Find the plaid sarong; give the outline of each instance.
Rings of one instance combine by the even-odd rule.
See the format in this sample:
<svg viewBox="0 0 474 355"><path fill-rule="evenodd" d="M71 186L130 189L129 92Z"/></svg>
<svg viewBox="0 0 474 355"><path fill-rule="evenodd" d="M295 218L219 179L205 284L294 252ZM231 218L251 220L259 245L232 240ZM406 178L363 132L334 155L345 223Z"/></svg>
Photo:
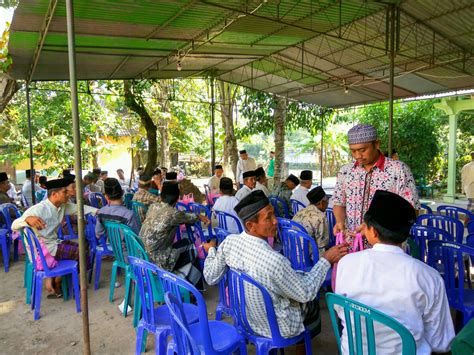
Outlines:
<svg viewBox="0 0 474 355"><path fill-rule="evenodd" d="M56 260L74 260L79 261L79 244L72 241L63 241L58 245L55 257ZM86 253L87 269L90 269L90 264L89 249L90 248L86 247Z"/></svg>

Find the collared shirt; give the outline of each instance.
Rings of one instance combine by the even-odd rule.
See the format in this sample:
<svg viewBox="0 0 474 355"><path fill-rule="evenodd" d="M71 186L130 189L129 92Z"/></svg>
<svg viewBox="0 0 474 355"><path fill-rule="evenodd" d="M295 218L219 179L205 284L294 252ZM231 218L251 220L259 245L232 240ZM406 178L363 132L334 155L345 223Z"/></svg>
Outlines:
<svg viewBox="0 0 474 355"><path fill-rule="evenodd" d="M284 181L277 186L275 186L271 194L273 196L279 197L280 198L284 200L287 204L290 215L292 214L290 200L292 194L292 190L291 190ZM280 211L280 215L282 215L284 211Z"/></svg>
<svg viewBox="0 0 474 355"><path fill-rule="evenodd" d="M29 225L26 222L26 218L30 216L40 217L45 223L46 227L40 231L32 228L37 236L42 237L48 250L52 256L55 256L57 249L57 244L62 243L58 238L57 232L65 215L72 215L77 214L77 205L69 202L59 207L54 206L49 199L46 199L26 210L21 217L13 221L12 226L12 230L18 231ZM97 209L89 206L84 206L84 214L96 213Z"/></svg>
<svg viewBox="0 0 474 355"><path fill-rule="evenodd" d="M400 247L378 243L371 249L347 255L340 260L337 271L336 288L337 293L365 304L378 310L394 318L404 325L413 334L417 347L417 354L428 355L432 352L445 352L449 350L450 344L455 335L444 284L442 279L437 271L407 254ZM401 340L392 330L374 322L376 334L377 354L401 354ZM343 354L348 354L346 329L344 328L342 338ZM343 313L340 309L338 312L344 327Z"/></svg>
<svg viewBox="0 0 474 355"><path fill-rule="evenodd" d="M157 196L142 188L139 188L139 189L134 195L132 200L140 202L148 206L149 205L156 202L160 202L161 201L160 197Z"/></svg>
<svg viewBox="0 0 474 355"><path fill-rule="evenodd" d="M151 205L147 213L147 217L143 223L140 233L140 237L144 243L147 253L150 257L151 261L161 268L169 271L173 270L179 255L180 251L172 247L176 232L176 230L180 224L195 224L198 220L197 215L178 210L174 207L166 203L160 202Z"/></svg>
<svg viewBox="0 0 474 355"><path fill-rule="evenodd" d="M302 304L309 302L315 298L330 266L329 262L323 258L308 272L300 273L293 270L290 261L282 255L272 249L266 240L252 236L243 231L240 235L230 235L220 244L218 249L210 248L205 262L203 274L208 284L213 285L218 283L225 273L228 267L244 272L261 284L271 295L279 328L282 336L288 338L300 334L304 329L303 323ZM261 292L252 287L247 287L245 291L249 323L255 332L266 337L271 337L264 304Z"/></svg>
<svg viewBox="0 0 474 355"><path fill-rule="evenodd" d="M253 191L252 189L245 185L243 185L241 189L239 189L235 195L235 198L240 201L248 195Z"/></svg>
<svg viewBox="0 0 474 355"><path fill-rule="evenodd" d="M15 186L11 181L10 183L10 188L7 192L7 195L14 201L16 200L17 196L17 191Z"/></svg>
<svg viewBox="0 0 474 355"><path fill-rule="evenodd" d="M220 193L220 186L219 188L221 178L219 178L215 175L214 175L208 180L208 184L212 193Z"/></svg>
<svg viewBox="0 0 474 355"><path fill-rule="evenodd" d="M256 188L255 186L254 190L260 190L264 192L265 196L269 197L269 192L267 187L259 182L257 180L256 184Z"/></svg>
<svg viewBox="0 0 474 355"><path fill-rule="evenodd" d="M379 159L369 172L356 163L347 164L342 167L337 176L337 180L332 199L335 206L342 206L346 208L346 228L350 231L354 231L363 221L363 217L368 208L376 190L385 190L395 193L409 201L417 211L420 207L415 181L409 168L405 163L387 158L381 153Z"/></svg>
<svg viewBox="0 0 474 355"><path fill-rule="evenodd" d="M118 178L118 180L123 190L127 190L125 189L129 188L130 180L126 178L122 179Z"/></svg>
<svg viewBox="0 0 474 355"><path fill-rule="evenodd" d="M314 238L318 246L320 258L323 252L324 252L325 248L329 241L329 236L326 215L314 205L310 204L309 206L303 209L299 210L292 220L302 225L306 230L308 234Z"/></svg>
<svg viewBox="0 0 474 355"><path fill-rule="evenodd" d="M98 238L102 236L106 232L102 224L105 221L112 221L124 224L128 226L138 235L140 228L138 223L137 218L133 212L124 206L120 205L108 205L99 209L97 213L97 221L95 231Z"/></svg>
<svg viewBox="0 0 474 355"><path fill-rule="evenodd" d="M32 191L31 180L27 179L24 183L22 187L22 193L26 199L28 203L29 207L33 205L32 200ZM35 191L42 190L42 189L39 185L35 183Z"/></svg>
<svg viewBox="0 0 474 355"><path fill-rule="evenodd" d="M248 171L255 170L256 168L256 163L254 158L249 157L245 160L241 159L240 158L237 164L237 168L236 175L239 182L239 183L243 184L243 173Z"/></svg>
<svg viewBox="0 0 474 355"><path fill-rule="evenodd" d="M238 218L237 214L233 208L238 204L239 200L234 196L223 195L217 199L213 207L213 211L220 211L228 213ZM234 233L240 233L236 224L233 220L228 222L227 227L229 232ZM213 226L217 226L218 222L214 214L213 215Z"/></svg>
<svg viewBox="0 0 474 355"><path fill-rule="evenodd" d="M309 206L311 204L310 203L306 195L308 194L309 190L309 189L301 185L298 185L292 192L291 199L294 199L300 202L305 205L305 207Z"/></svg>
<svg viewBox="0 0 474 355"><path fill-rule="evenodd" d="M471 162L465 165L464 166L461 171L462 187L463 192L466 194L467 198L474 199L474 161L471 161Z"/></svg>

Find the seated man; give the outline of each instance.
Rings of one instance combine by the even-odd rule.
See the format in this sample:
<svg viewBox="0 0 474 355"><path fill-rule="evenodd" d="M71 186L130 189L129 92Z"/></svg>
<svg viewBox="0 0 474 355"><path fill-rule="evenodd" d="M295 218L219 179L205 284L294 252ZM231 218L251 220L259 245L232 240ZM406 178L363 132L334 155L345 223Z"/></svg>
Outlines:
<svg viewBox="0 0 474 355"><path fill-rule="evenodd" d="M29 205L24 207L30 207L33 205L32 198L32 191L31 178L32 174L31 169L29 169L25 171L26 176L26 180L23 184L22 191L22 193L26 200L28 204ZM36 183L36 179L35 178L34 190L36 191L41 190L41 187ZM33 168L33 175L35 175L36 177L35 171Z"/></svg>
<svg viewBox="0 0 474 355"><path fill-rule="evenodd" d="M226 177L222 177L220 181L219 189L220 189L222 195L218 198L213 206L213 211L220 211L228 213L238 218L238 217L234 209L239 202L235 196L233 196L233 183L231 179ZM227 227L229 232L234 233L239 233L238 228L234 221L229 221ZM218 222L214 214L213 215L213 226L217 226Z"/></svg>
<svg viewBox="0 0 474 355"><path fill-rule="evenodd" d="M329 235L327 221L325 213L328 205L328 200L324 190L319 186L310 191L307 195L308 201L311 203L306 208L299 210L297 214L293 218L294 221L304 226L308 234L314 238L318 246L320 257L325 249L329 241Z"/></svg>
<svg viewBox="0 0 474 355"><path fill-rule="evenodd" d="M129 189L130 181L130 180L126 178L123 169L117 169L116 171L118 178L118 180L121 185L123 190L126 190L128 187Z"/></svg>
<svg viewBox="0 0 474 355"><path fill-rule="evenodd" d="M118 180L114 178L108 178L104 181L105 197L108 203L108 204L98 210L97 214L96 233L96 237L99 238L106 232L101 222L108 221L112 221L124 224L128 226L138 235L140 229L139 224L135 215L132 211L123 206L122 195L123 197L123 190Z"/></svg>
<svg viewBox="0 0 474 355"><path fill-rule="evenodd" d="M293 337L303 332L305 325L309 328L313 336L320 331L319 303L316 297L322 283L332 263L336 262L347 253L347 245L339 245L329 249L309 272L302 273L294 271L289 260L281 254L271 248L267 241L267 237L275 237L277 228L277 222L271 204L262 191L254 191L237 204L235 209L241 219L244 223L245 231L238 235L230 235L215 249L215 242L206 243L202 246L209 252L204 265L204 277L208 284L216 285L226 272L227 267L245 272L266 288L272 298L277 319L282 337L288 338ZM267 337L271 337L270 331L266 317L260 316L266 314L264 303L260 297L255 297L247 305L250 309L248 313L250 326L257 334Z"/></svg>
<svg viewBox="0 0 474 355"><path fill-rule="evenodd" d="M151 187L149 191L151 193L155 195L159 195L162 188L163 179L162 178L162 174L161 170L157 168L158 169L155 169L152 176L152 180Z"/></svg>
<svg viewBox="0 0 474 355"><path fill-rule="evenodd" d="M438 272L422 262L405 253L402 248L402 243L406 241L411 227L416 219L415 210L409 202L396 194L387 191L377 190L365 215L362 231L373 248L348 255L341 260L338 265L336 281L336 292L374 308L394 318L404 325L412 334L416 342L417 354L428 355L434 352L445 352L449 350L450 344L455 335L444 284ZM401 354L400 337L388 328L375 323L377 354ZM342 334L342 348L344 354L348 354L347 333L345 328ZM338 313L342 320L342 326L345 327L343 312L339 309Z"/></svg>
<svg viewBox="0 0 474 355"><path fill-rule="evenodd" d="M291 216L291 207L290 200L292 193L292 192L300 182L298 178L294 175L290 174L285 181L281 183L277 186L275 186L271 194L273 196L278 197L284 200L287 204L290 214ZM283 211L279 211L280 217L283 213Z"/></svg>
<svg viewBox="0 0 474 355"><path fill-rule="evenodd" d="M255 180L256 175L254 170L249 170L251 171L247 171L242 174L243 178L243 186L239 189L235 195L235 196L239 201L241 200L251 193L252 191L256 186L256 178Z"/></svg>
<svg viewBox="0 0 474 355"><path fill-rule="evenodd" d="M38 238L43 240L48 252L57 260L71 259L74 260L79 260L79 251L78 244L72 241L59 241L57 232L65 215L77 214L77 205L70 203L66 188L70 183L70 179L57 179L48 181L46 183L48 194L48 198L33 206L27 209L20 218L16 219L12 224L12 230L19 231L27 226L32 227ZM50 280L45 283L47 288L50 293L59 295L60 291L60 280L56 279L53 286L53 280ZM84 214L92 213L96 213L97 209L88 206L84 206Z"/></svg>
<svg viewBox="0 0 474 355"><path fill-rule="evenodd" d="M209 187L211 191L211 193L215 194L219 194L220 193L219 186L220 181L223 175L223 169L222 165L216 165L214 171L214 175L209 179L208 184Z"/></svg>
<svg viewBox="0 0 474 355"><path fill-rule="evenodd" d="M153 203L161 201L160 200L160 198L156 195L153 194L148 191L151 187L152 181L149 175L141 175L139 178L138 190L134 195L132 200L140 202L148 206ZM143 221L144 217L144 215L142 219Z"/></svg>
<svg viewBox="0 0 474 355"><path fill-rule="evenodd" d="M306 207L310 204L310 202L307 197L307 195L310 189L311 189L312 183L313 174L311 170L303 170L300 174L300 183L292 192L291 198L300 202Z"/></svg>
<svg viewBox="0 0 474 355"><path fill-rule="evenodd" d="M266 176L265 171L262 167L260 167L255 170L256 178L256 185L254 190L260 190L264 192L265 196L269 197L269 192L267 186L267 184L268 180Z"/></svg>
<svg viewBox="0 0 474 355"><path fill-rule="evenodd" d="M0 172L0 204L7 203L13 203L13 201L7 194L7 193L10 188L10 183L6 172Z"/></svg>

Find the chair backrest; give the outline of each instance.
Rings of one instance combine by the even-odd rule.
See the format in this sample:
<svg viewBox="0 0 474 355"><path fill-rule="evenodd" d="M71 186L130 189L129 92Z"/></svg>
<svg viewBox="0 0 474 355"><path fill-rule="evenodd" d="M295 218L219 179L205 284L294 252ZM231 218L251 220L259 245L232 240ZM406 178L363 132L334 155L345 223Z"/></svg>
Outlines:
<svg viewBox="0 0 474 355"><path fill-rule="evenodd" d="M474 218L472 219L468 222L467 227L468 233L474 233Z"/></svg>
<svg viewBox="0 0 474 355"><path fill-rule="evenodd" d="M465 217L471 219L474 217L472 213L468 210L467 209L455 206L445 205L441 205L437 207L437 210L438 214L443 215L463 221Z"/></svg>
<svg viewBox="0 0 474 355"><path fill-rule="evenodd" d="M141 202L137 201L131 201L131 204L132 210L136 217L139 222L140 225L140 227L144 220L145 220L148 209L148 206Z"/></svg>
<svg viewBox="0 0 474 355"><path fill-rule="evenodd" d="M217 227L215 228L214 229L214 235L216 236L218 245L224 241L227 236L231 234L230 232L224 229Z"/></svg>
<svg viewBox="0 0 474 355"><path fill-rule="evenodd" d="M30 206L30 205L24 194L21 191L20 194L20 201L23 207L25 208L29 208Z"/></svg>
<svg viewBox="0 0 474 355"><path fill-rule="evenodd" d="M418 259L426 263L427 261L428 252L427 249L429 240L433 240L454 241L454 237L446 231L441 229L427 226L417 225L416 224L411 227L410 234L419 250L419 255Z"/></svg>
<svg viewBox="0 0 474 355"><path fill-rule="evenodd" d="M130 192L126 192L123 197L123 200L124 206L131 210L132 208L131 202L133 198L134 194L135 193Z"/></svg>
<svg viewBox="0 0 474 355"><path fill-rule="evenodd" d="M21 215L20 211L18 209L14 204L11 203L1 204L1 212L3 216L6 225L6 229L10 230L11 232L11 226L13 221L12 219L12 215L15 215L16 217L15 219L20 217Z"/></svg>
<svg viewBox="0 0 474 355"><path fill-rule="evenodd" d="M289 218L289 209L288 205L285 200L282 199L276 196L270 196L269 198L270 202L274 209L275 216L278 217Z"/></svg>
<svg viewBox="0 0 474 355"><path fill-rule="evenodd" d="M462 243L464 231L464 225L460 220L446 216L440 215L433 215L425 214L427 215L422 215L417 218L416 224L421 225L425 225L436 228L444 230L451 234L457 243Z"/></svg>
<svg viewBox="0 0 474 355"><path fill-rule="evenodd" d="M195 213L197 215L203 215L207 217L210 221L212 213L210 209L206 206L198 203L192 202L191 201L188 205L191 212ZM209 233L208 234L210 238L212 235L212 226L210 223L207 228ZM202 233L203 229L202 224L200 220L199 220L195 223L200 226L199 227Z"/></svg>
<svg viewBox="0 0 474 355"><path fill-rule="evenodd" d="M44 272L47 274L50 270L47 263L40 243L32 229L29 227L25 227L23 235L27 241L28 247L30 251L30 260L33 265L33 270L37 270L37 264L36 255L40 255L41 264L42 262Z"/></svg>
<svg viewBox="0 0 474 355"><path fill-rule="evenodd" d="M43 189L41 190L35 191L35 197L36 203L41 202L44 198L47 193L47 190L43 190Z"/></svg>
<svg viewBox="0 0 474 355"><path fill-rule="evenodd" d="M374 331L374 321L382 324L390 328L400 336L402 344L402 355L409 355L416 354L416 343L410 331L398 321L391 317L373 308L361 303L333 293L326 293L326 299L333 329L336 337L339 353L342 353L341 346L341 334L334 307L339 306L343 308L347 334L349 354L363 354L364 343L367 344L368 354L376 354L376 337ZM366 341L364 342L362 329L363 325L361 319L365 319L366 337ZM354 342L354 327L355 329L355 345Z"/></svg>
<svg viewBox="0 0 474 355"><path fill-rule="evenodd" d="M249 308L255 306L254 302L247 302L247 298L250 290L254 296L256 291L262 297L270 330L272 341L274 344L283 345L289 341L282 337L277 321L272 299L266 288L244 272L238 271L230 268L227 273L228 287L228 295L231 308L234 314L234 319L238 328L245 334L253 336L257 335L252 328L248 319Z"/></svg>
<svg viewBox="0 0 474 355"><path fill-rule="evenodd" d="M328 246L330 247L335 245L335 236L333 232L334 225L336 224L336 221L334 213L332 208L327 208L325 212L326 213L326 217L328 224L328 229L329 239Z"/></svg>
<svg viewBox="0 0 474 355"><path fill-rule="evenodd" d="M420 212L420 214L433 214L432 208L430 207L426 204L421 204L421 209L419 210L425 210L425 212L423 213Z"/></svg>
<svg viewBox="0 0 474 355"><path fill-rule="evenodd" d="M290 199L290 202L293 215L297 215L295 214L300 210L305 208L306 206L302 203L299 201L294 199Z"/></svg>
<svg viewBox="0 0 474 355"><path fill-rule="evenodd" d="M178 201L175 206L175 208L179 210L180 211L188 212L190 211L188 205L182 202L180 202Z"/></svg>
<svg viewBox="0 0 474 355"><path fill-rule="evenodd" d="M229 231L229 226L231 225L231 221L237 228L239 232L239 233L243 232L243 227L240 221L237 217L226 212L220 211L215 210L214 213L216 214L218 221L218 227L223 229Z"/></svg>
<svg viewBox="0 0 474 355"><path fill-rule="evenodd" d="M127 260L125 256L134 256L147 259L147 255L144 248L143 244L136 234L134 233L132 229L125 225L112 221L104 221L103 223L108 240L112 248L115 257L115 261L119 263L123 268L128 264ZM122 243L123 240L126 243Z"/></svg>
<svg viewBox="0 0 474 355"><path fill-rule="evenodd" d="M72 225L71 216L69 215L65 215L64 218L67 228L68 231L67 238L64 236L62 225L58 230L58 238L61 239L77 239L78 237L77 233L74 232L74 229Z"/></svg>
<svg viewBox="0 0 474 355"><path fill-rule="evenodd" d="M314 239L306 233L292 229L286 228L282 228L282 239L283 253L287 259L289 259L294 270L306 271L317 263L319 259L318 247Z"/></svg>
<svg viewBox="0 0 474 355"><path fill-rule="evenodd" d="M206 201L209 206L213 206L214 205L214 201L211 198L211 190L209 185L207 184L202 185L204 186Z"/></svg>
<svg viewBox="0 0 474 355"><path fill-rule="evenodd" d="M294 229L302 232L307 233L306 229L300 224L294 221L287 218L279 217L277 217L277 231L278 237L281 242L282 238L283 228L285 228Z"/></svg>
<svg viewBox="0 0 474 355"><path fill-rule="evenodd" d="M467 307L464 303L464 279L465 272L464 261L464 256L470 257L474 257L474 248L460 243L433 240L428 242L428 264L439 271L443 278L447 293L449 302L451 307L459 310L463 310ZM459 278L463 280L463 282L459 282ZM464 321L467 322L466 316ZM463 275L462 277L458 275Z"/></svg>
<svg viewBox="0 0 474 355"><path fill-rule="evenodd" d="M106 206L107 204L107 202L104 195L102 193L98 192L90 192L89 195L89 200L91 205L96 208L100 208Z"/></svg>

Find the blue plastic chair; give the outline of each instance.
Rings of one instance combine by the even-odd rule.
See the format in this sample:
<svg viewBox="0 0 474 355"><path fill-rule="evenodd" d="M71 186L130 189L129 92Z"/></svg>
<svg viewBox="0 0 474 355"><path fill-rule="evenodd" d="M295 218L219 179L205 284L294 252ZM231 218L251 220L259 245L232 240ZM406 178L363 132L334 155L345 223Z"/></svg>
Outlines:
<svg viewBox="0 0 474 355"><path fill-rule="evenodd" d="M474 218L474 215L468 210L467 209L455 206L445 205L441 205L436 208L438 209L437 210L438 214L443 215L463 221L464 221L465 216L471 220Z"/></svg>
<svg viewBox="0 0 474 355"><path fill-rule="evenodd" d="M32 307L34 307L34 319L37 320L40 318L41 294L42 294L43 282L42 282L44 278L52 278L62 276L69 276L71 274L77 313L81 311L80 304L79 279L78 278L78 265L77 261L71 260L60 260L55 268L50 269L46 263L40 244L33 231L28 227L24 228L26 239L31 253L31 259L33 266L34 273L33 286L33 296ZM39 255L43 265L44 271L37 270L36 257L33 255Z"/></svg>
<svg viewBox="0 0 474 355"><path fill-rule="evenodd" d="M135 306L135 311L140 308L141 317L137 325L136 354L138 355L145 350L148 332L155 334L155 350L156 354L166 354L167 337L171 334L171 324L169 312L167 306L155 306L156 301L161 298L164 302L163 289L159 280L157 266L143 259L129 256L128 261L133 274L138 292L137 302ZM186 320L190 323L194 323L198 320L197 307L191 304L186 304L184 307L187 312ZM177 293L183 293L180 289Z"/></svg>
<svg viewBox="0 0 474 355"><path fill-rule="evenodd" d="M307 233L306 229L300 224L299 223L289 219L280 217L277 217L277 236L280 242L282 241L282 237L283 229L284 228L294 229L302 232Z"/></svg>
<svg viewBox="0 0 474 355"><path fill-rule="evenodd" d="M142 224L146 217L147 212L148 210L148 206L141 202L132 200L131 203L132 210L135 216L136 216L140 226L140 228Z"/></svg>
<svg viewBox="0 0 474 355"><path fill-rule="evenodd" d="M221 320L223 314L229 316L233 316L227 296L227 292L226 290L228 286L227 283L227 277L225 274L221 279L218 284L218 295L219 293L218 302L216 308L216 320ZM221 228L215 227L214 231L217 241L217 245L219 245L224 241L227 236L231 234L231 233Z"/></svg>
<svg viewBox="0 0 474 355"><path fill-rule="evenodd" d="M344 312L344 319L347 330L348 348L350 354L364 354L364 348L368 349L368 354L376 354L376 345L377 339L374 332L374 321L390 328L400 336L402 345L402 355L412 355L416 354L416 343L413 336L409 330L399 322L393 318L373 308L361 303L333 293L326 293L326 299L333 330L336 337L339 353L342 354L341 341L341 337L342 331L339 325L334 307L338 306L342 308ZM362 327L363 327L362 319L365 319L365 340L363 337ZM354 327L355 329L355 345L354 342Z"/></svg>
<svg viewBox="0 0 474 355"><path fill-rule="evenodd" d="M290 202L293 215L296 215L297 212L302 209L306 208L308 206L306 206L302 203L299 201L294 199L290 199Z"/></svg>
<svg viewBox="0 0 474 355"><path fill-rule="evenodd" d="M68 232L69 233L65 234L64 233L61 225L59 229L58 230L58 238L62 240L65 240L78 239L78 235L75 233L72 225L71 216L69 215L65 215L64 218L67 228Z"/></svg>
<svg viewBox="0 0 474 355"><path fill-rule="evenodd" d="M312 354L310 333L307 329L297 336L290 338L286 338L282 337L277 321L272 299L270 295L266 289L256 281L245 273L231 269L229 269L227 273L230 304L235 318L236 325L240 332L245 335L248 341L252 343L256 346L256 354L268 354L271 349L285 348L304 340L306 353L308 355ZM263 299L268 322L271 334L270 338L258 335L251 327L248 320L248 309L253 306L247 303L245 289L248 287L259 290Z"/></svg>
<svg viewBox="0 0 474 355"><path fill-rule="evenodd" d="M424 213L420 213L420 215L423 214L433 214L432 208L430 207L426 204L419 204L421 205L421 209L419 210L423 210L427 211Z"/></svg>
<svg viewBox="0 0 474 355"><path fill-rule="evenodd" d="M103 207L107 205L107 201L102 193L98 192L90 192L89 195L89 201L92 207L99 208Z"/></svg>
<svg viewBox="0 0 474 355"><path fill-rule="evenodd" d="M457 243L462 243L463 239L464 229L464 225L460 220L453 218L445 216L439 215L421 215L416 219L416 224L420 225L424 225L444 230L451 234Z"/></svg>
<svg viewBox="0 0 474 355"><path fill-rule="evenodd" d="M290 218L289 209L288 205L286 201L278 197L274 196L269 196L269 200L274 209L275 216L277 217L281 217L289 219Z"/></svg>
<svg viewBox="0 0 474 355"><path fill-rule="evenodd" d="M410 231L410 235L414 241L418 249L418 259L426 263L427 263L428 251L428 241L433 240L454 241L454 237L449 233L444 230L437 228L419 225L414 224Z"/></svg>
<svg viewBox="0 0 474 355"><path fill-rule="evenodd" d="M318 247L314 239L306 233L292 229L286 228L282 228L282 247L283 254L291 263L291 265L294 270L306 272L311 270L314 265L319 261L319 254Z"/></svg>
<svg viewBox="0 0 474 355"><path fill-rule="evenodd" d="M336 223L335 214L334 216L333 209L331 208L327 208L325 212L328 225L328 230L329 238L328 247L331 247L335 245L335 236L333 232L334 227Z"/></svg>
<svg viewBox="0 0 474 355"><path fill-rule="evenodd" d="M178 201L175 206L175 208L179 210L179 211L190 212L189 206L186 204L182 202L180 202Z"/></svg>
<svg viewBox="0 0 474 355"><path fill-rule="evenodd" d="M123 200L124 206L130 210L132 210L132 207L131 202L133 198L134 194L135 193L130 192L126 192L123 196Z"/></svg>
<svg viewBox="0 0 474 355"><path fill-rule="evenodd" d="M196 214L197 215L205 215L210 221L212 215L211 210L206 206L198 203L191 202L189 205L190 211ZM197 223L200 227L203 232L206 241L207 240L213 238L212 226L210 223L207 228L207 229L202 228L202 224L200 220Z"/></svg>
<svg viewBox="0 0 474 355"><path fill-rule="evenodd" d="M22 207L24 207L26 209L30 207L30 205L24 194L21 191L20 194L20 200Z"/></svg>
<svg viewBox="0 0 474 355"><path fill-rule="evenodd" d="M473 219L469 221L467 225L468 234L469 233L474 233L474 219Z"/></svg>
<svg viewBox="0 0 474 355"><path fill-rule="evenodd" d="M231 233L232 232L236 232L231 230L231 226L233 226L237 229L239 234L243 232L243 227L240 220L235 216L226 212L214 210L214 214L215 214L218 220L218 227L227 231Z"/></svg>
<svg viewBox="0 0 474 355"><path fill-rule="evenodd" d="M2 229L0 229L0 246L2 249L2 253L4 264L4 268L5 272L9 272L10 256L10 249L13 243L14 256L13 254L13 260L16 261L18 260L18 240L12 241L12 231L11 227L12 223L12 215L15 215L15 219L20 217L21 215L19 211L15 205L10 203L0 205L1 211L5 223Z"/></svg>
<svg viewBox="0 0 474 355"><path fill-rule="evenodd" d="M111 246L107 244L106 234L99 239L96 238L95 228L97 220L95 216L89 215L87 217L87 223L85 231L85 235L89 243L90 253L90 258L91 272L89 276L89 284L92 279L92 274L95 263L94 286L94 290L98 290L100 281L102 258L107 257L114 256Z"/></svg>
<svg viewBox="0 0 474 355"><path fill-rule="evenodd" d="M464 256L472 258L474 255L474 248L459 243L442 241L436 240L428 241L428 264L438 270L442 267L442 275L444 282L450 307L462 312L463 316L463 324L466 325L470 319L474 317L474 290L465 288L464 277L465 273ZM463 278L458 276L463 274Z"/></svg>
<svg viewBox="0 0 474 355"><path fill-rule="evenodd" d="M185 280L171 273L155 267L165 291L165 302L168 294L168 300L167 304L172 320L173 340L168 346L168 354L189 354L191 350L191 354L229 354L239 349L241 354L246 354L246 345L245 340L239 333L235 327L227 323L219 321L209 321L207 315L207 307L203 296L195 287ZM194 324L189 324L188 318L189 312L183 304L179 292L179 288L183 288L187 290L195 297L197 305L198 322ZM170 293L174 298L174 304L169 303L170 299ZM194 343L195 349L189 347L190 342ZM179 306L179 311L174 307L177 303ZM179 327L179 322L183 327Z"/></svg>
<svg viewBox="0 0 474 355"><path fill-rule="evenodd" d="M37 190L39 191L35 191L35 199L37 203L42 201L45 197L47 193L47 190Z"/></svg>

